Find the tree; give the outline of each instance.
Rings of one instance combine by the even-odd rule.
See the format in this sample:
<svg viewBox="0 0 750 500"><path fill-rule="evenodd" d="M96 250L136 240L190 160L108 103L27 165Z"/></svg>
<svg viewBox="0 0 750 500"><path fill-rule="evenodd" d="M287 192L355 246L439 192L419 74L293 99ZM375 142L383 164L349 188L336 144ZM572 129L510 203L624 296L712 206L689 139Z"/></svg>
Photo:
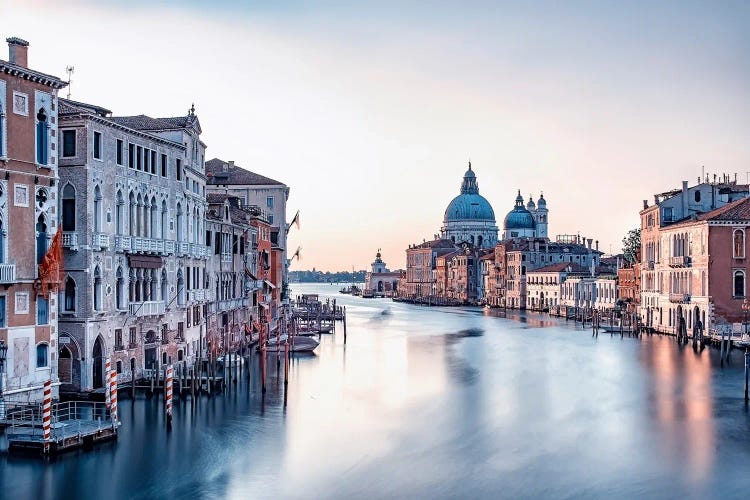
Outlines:
<svg viewBox="0 0 750 500"><path fill-rule="evenodd" d="M631 265L638 261L638 256L640 252L641 244L641 228L630 229L622 240L623 246L623 253L625 258Z"/></svg>

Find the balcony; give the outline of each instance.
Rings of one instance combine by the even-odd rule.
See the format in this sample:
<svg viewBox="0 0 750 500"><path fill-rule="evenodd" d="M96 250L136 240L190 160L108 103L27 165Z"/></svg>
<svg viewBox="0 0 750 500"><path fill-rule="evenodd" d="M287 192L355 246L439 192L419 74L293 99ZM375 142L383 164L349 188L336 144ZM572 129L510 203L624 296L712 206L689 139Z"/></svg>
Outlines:
<svg viewBox="0 0 750 500"><path fill-rule="evenodd" d="M185 256L189 254L190 250L190 244L186 242L175 242L176 246L177 253L178 255Z"/></svg>
<svg viewBox="0 0 750 500"><path fill-rule="evenodd" d="M221 261L224 262L231 262L232 260L232 254L230 253L222 253L221 256Z"/></svg>
<svg viewBox="0 0 750 500"><path fill-rule="evenodd" d="M175 252L175 242L171 240L164 240L164 250L165 254L174 254Z"/></svg>
<svg viewBox="0 0 750 500"><path fill-rule="evenodd" d="M193 302L206 300L206 290L200 289L198 290L192 290L188 292L188 300Z"/></svg>
<svg viewBox="0 0 750 500"><path fill-rule="evenodd" d="M240 308L248 305L249 301L247 298L238 298L232 299L222 300L218 301L218 312L225 312L231 310Z"/></svg>
<svg viewBox="0 0 750 500"><path fill-rule="evenodd" d="M115 238L115 250L119 252L127 252L131 251L132 243L132 239L130 236L117 235Z"/></svg>
<svg viewBox="0 0 750 500"><path fill-rule="evenodd" d="M76 232L62 232L62 244L64 248L69 248L73 250L77 250L78 244L78 236Z"/></svg>
<svg viewBox="0 0 750 500"><path fill-rule="evenodd" d="M98 247L102 249L108 249L110 246L110 238L108 234L102 233L94 233L93 238L93 246Z"/></svg>
<svg viewBox="0 0 750 500"><path fill-rule="evenodd" d="M669 258L669 267L690 267L690 258L686 256L677 256Z"/></svg>
<svg viewBox="0 0 750 500"><path fill-rule="evenodd" d="M129 311L132 316L140 317L151 316L157 316L165 314L165 305L164 301L145 301L143 302L133 302L129 304Z"/></svg>
<svg viewBox="0 0 750 500"><path fill-rule="evenodd" d="M190 244L190 253L193 257L198 258L204 257L208 255L208 247L204 245L200 244Z"/></svg>
<svg viewBox="0 0 750 500"><path fill-rule="evenodd" d="M0 284L8 284L16 282L15 273L15 264L0 264Z"/></svg>
<svg viewBox="0 0 750 500"><path fill-rule="evenodd" d="M669 299L670 303L685 304L690 302L690 296L689 294L679 293L670 293L669 295Z"/></svg>
<svg viewBox="0 0 750 500"><path fill-rule="evenodd" d="M141 237L133 238L132 250L136 252L145 253L164 253L164 241L160 239Z"/></svg>

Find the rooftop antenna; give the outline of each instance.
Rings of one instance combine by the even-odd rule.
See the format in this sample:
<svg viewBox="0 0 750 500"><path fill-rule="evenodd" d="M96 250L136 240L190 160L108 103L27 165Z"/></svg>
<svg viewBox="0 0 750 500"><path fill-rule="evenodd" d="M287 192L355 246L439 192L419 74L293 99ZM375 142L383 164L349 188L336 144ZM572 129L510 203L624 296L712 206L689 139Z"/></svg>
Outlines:
<svg viewBox="0 0 750 500"><path fill-rule="evenodd" d="M67 96L65 97L70 100L71 94L71 85L72 81L71 77L75 70L74 66L70 65L66 66L66 70L65 70L68 76Z"/></svg>

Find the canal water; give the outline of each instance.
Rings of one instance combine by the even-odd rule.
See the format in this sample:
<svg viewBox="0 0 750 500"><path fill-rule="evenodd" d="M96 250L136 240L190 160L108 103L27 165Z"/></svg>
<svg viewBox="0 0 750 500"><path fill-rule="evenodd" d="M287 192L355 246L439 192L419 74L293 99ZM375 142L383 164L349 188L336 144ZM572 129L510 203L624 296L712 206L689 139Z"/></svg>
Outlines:
<svg viewBox="0 0 750 500"><path fill-rule="evenodd" d="M250 382L244 377L223 395L175 404L173 431L166 433L161 398L119 399L122 424L119 440L90 451L69 453L48 462L0 454L0 497L11 499L82 498L497 498L675 498L747 498L750 493L750 417L743 401L743 355L735 350L730 366L721 367L716 351L677 347L674 338L658 336L632 338L599 334L544 315L515 313L504 319L482 309L430 308L338 295L336 285L296 285L293 293L321 293L348 307L348 338L345 346L341 327L335 335L324 335L315 355L294 358L287 394L283 388L283 365L278 376L274 360L269 366L268 390L264 398L260 391L257 357L252 364Z"/></svg>

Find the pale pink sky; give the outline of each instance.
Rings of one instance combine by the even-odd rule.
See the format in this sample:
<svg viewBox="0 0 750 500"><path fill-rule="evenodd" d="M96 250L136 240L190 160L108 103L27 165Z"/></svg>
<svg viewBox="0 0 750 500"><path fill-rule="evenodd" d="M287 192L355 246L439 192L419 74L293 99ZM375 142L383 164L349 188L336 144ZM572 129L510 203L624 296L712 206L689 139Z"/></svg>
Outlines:
<svg viewBox="0 0 750 500"><path fill-rule="evenodd" d="M550 211L550 234L578 233L600 240L602 250L619 250L622 235L638 223L637 212L652 193L679 186L682 179L696 180L703 164L709 172L738 172L744 181L749 170L750 64L745 54L750 36L742 21L750 17L746 4L683 2L670 8L645 2L581 4L580 8L541 3L536 8L473 1L456 8L445 2L379 2L370 4L279 2L257 8L225 2L66 2L0 0L3 38L16 35L31 42L29 61L34 69L62 76L66 65L75 65L71 98L101 105L119 114L180 115L195 101L210 159L214 155L290 185L289 218L300 208L302 231L292 230L289 247L303 246L302 258L292 269L361 269L368 265L379 246L391 268L404 266L404 248L438 232L446 205L456 195L469 157L477 174L481 193L492 203L500 227L519 187L524 197L544 191Z"/></svg>

